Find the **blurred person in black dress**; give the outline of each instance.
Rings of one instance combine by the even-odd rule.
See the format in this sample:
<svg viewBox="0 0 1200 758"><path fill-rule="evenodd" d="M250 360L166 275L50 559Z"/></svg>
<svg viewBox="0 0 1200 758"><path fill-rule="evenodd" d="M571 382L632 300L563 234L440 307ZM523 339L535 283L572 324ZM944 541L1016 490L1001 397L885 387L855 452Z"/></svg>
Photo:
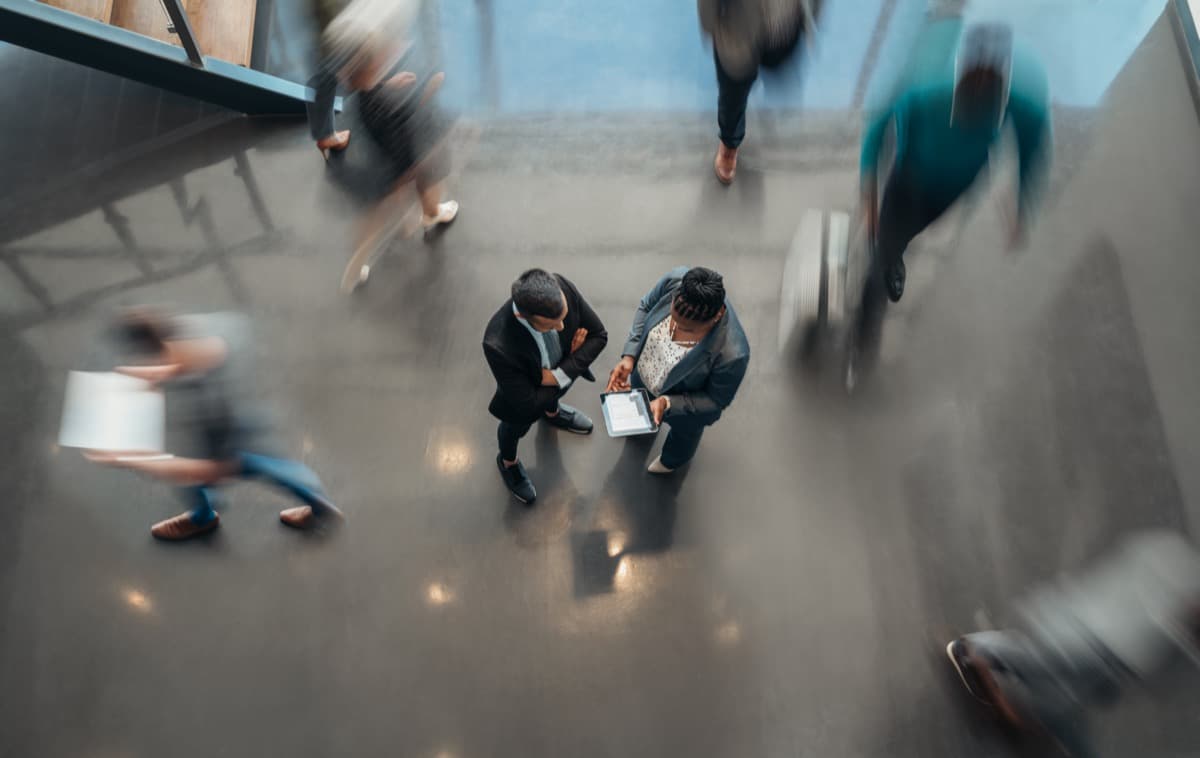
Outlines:
<svg viewBox="0 0 1200 758"><path fill-rule="evenodd" d="M362 125L386 158L385 170L392 190L368 213L358 235L354 260L362 264L361 278L365 280L366 264L372 251L385 240L409 203L408 186L414 186L421 206L420 228L427 238L439 228L457 218L459 203L444 198L444 182L450 166L447 138L453 122L437 107L436 95L445 79L428 50L421 50L412 37L412 26L421 6L412 0L356 0L331 23L324 36L338 63L339 78L349 90L356 93ZM350 267L346 276L360 273ZM348 288L357 282L352 281L342 283Z"/></svg>

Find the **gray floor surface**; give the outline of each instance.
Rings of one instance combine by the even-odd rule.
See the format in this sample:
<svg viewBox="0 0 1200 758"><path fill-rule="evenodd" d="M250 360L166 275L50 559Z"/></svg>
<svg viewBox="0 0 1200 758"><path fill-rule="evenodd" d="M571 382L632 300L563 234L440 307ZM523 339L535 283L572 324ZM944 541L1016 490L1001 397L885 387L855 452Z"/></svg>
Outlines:
<svg viewBox="0 0 1200 758"><path fill-rule="evenodd" d="M463 215L434 245L398 240L353 297L337 292L357 212L376 187L366 140L326 167L299 125L216 117L171 146L60 174L53 165L0 204L0 412L7 519L0 533L0 756L184 756L816 756L821 758L1052 755L1009 737L963 699L940 651L949 635L1011 619L1011 600L1030 585L1079 566L1136 527L1195 528L1200 500L1200 340L1200 263L1193 236L1200 199L1200 130L1168 19L1155 26L1095 111L1061 113L1054 184L1028 251L1007 254L994 191L920 240L910 262L910 292L889 317L880 374L852 398L797 371L776 350L782 260L802 208L850 205L856 181L855 114L756 114L736 185L725 190L711 176L708 114L602 123L579 115L469 123L452 189ZM637 300L664 271L687 262L721 270L755 351L743 389L686 474L658 480L644 474L648 444L534 432L521 447L542 497L532 509L511 502L494 469L495 425L485 408L493 387L479 345L484 325L521 269L539 264L578 283L613 335L598 374L615 362ZM351 521L335 539L308 539L277 524L278 496L250 484L233 487L219 534L185 545L154 544L146 527L180 508L168 487L91 465L54 444L66 371L90 361L103 315L134 301L248 311L256 321L263 386L280 415L287 451L318 469ZM1200 756L1197 676L1183 672L1161 689L1138 690L1096 723L1108 756ZM600 388L581 383L567 399L598 418Z"/></svg>

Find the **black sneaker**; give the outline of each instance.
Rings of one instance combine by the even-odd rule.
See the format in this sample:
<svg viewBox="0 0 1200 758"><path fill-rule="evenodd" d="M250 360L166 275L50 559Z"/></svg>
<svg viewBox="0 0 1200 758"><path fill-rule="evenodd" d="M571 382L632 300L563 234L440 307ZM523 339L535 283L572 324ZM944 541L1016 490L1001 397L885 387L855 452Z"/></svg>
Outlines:
<svg viewBox="0 0 1200 758"><path fill-rule="evenodd" d="M894 303L900 300L904 291L906 276L906 268L902 259L897 258L893 263L889 265L885 271L885 283L889 299Z"/></svg>
<svg viewBox="0 0 1200 758"><path fill-rule="evenodd" d="M583 435L590 434L594 427L592 420L587 416L577 409L565 404L560 403L557 415L545 417L545 421L551 425L569 432Z"/></svg>
<svg viewBox="0 0 1200 758"><path fill-rule="evenodd" d="M536 491L523 465L519 460L514 466L509 467L504 464L502 454L498 454L496 461L505 485L512 495L525 504L532 504L536 498Z"/></svg>
<svg viewBox="0 0 1200 758"><path fill-rule="evenodd" d="M960 638L949 643L946 648L947 655L959 676L966 690L976 699L985 704L992 705L991 699L977 669L977 660L972 657L967 644L964 639Z"/></svg>

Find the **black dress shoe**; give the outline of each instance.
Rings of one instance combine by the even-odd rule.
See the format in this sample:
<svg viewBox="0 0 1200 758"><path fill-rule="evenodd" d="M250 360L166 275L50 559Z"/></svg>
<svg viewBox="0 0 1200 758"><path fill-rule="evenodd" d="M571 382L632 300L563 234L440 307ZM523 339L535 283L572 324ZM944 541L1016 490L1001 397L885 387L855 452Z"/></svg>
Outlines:
<svg viewBox="0 0 1200 758"><path fill-rule="evenodd" d="M515 498L526 504L532 504L536 498L536 491L523 465L519 460L514 466L509 467L505 465L501 454L498 454L496 461L505 485Z"/></svg>
<svg viewBox="0 0 1200 758"><path fill-rule="evenodd" d="M890 301L894 303L898 302L901 298L904 292L906 277L906 268L903 260L899 258L888 266L885 272L885 283Z"/></svg>
<svg viewBox="0 0 1200 758"><path fill-rule="evenodd" d="M572 433L585 435L592 433L594 426L592 420L580 411L568 405L560 403L557 415L552 417L548 416L544 419L551 425Z"/></svg>

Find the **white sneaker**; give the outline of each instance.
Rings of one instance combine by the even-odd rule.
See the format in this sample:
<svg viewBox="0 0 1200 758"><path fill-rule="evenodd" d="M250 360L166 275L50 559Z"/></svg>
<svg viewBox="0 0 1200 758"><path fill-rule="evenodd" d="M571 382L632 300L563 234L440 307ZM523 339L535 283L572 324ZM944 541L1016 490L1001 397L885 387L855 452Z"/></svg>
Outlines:
<svg viewBox="0 0 1200 758"><path fill-rule="evenodd" d="M653 474L663 475L673 473L674 469L668 468L661 463L661 455L649 464L647 471Z"/></svg>
<svg viewBox="0 0 1200 758"><path fill-rule="evenodd" d="M438 215L431 217L422 215L420 223L424 233L425 238L428 239L434 234L439 227L452 223L457 217L459 210L459 204L454 199L440 203L438 206Z"/></svg>

